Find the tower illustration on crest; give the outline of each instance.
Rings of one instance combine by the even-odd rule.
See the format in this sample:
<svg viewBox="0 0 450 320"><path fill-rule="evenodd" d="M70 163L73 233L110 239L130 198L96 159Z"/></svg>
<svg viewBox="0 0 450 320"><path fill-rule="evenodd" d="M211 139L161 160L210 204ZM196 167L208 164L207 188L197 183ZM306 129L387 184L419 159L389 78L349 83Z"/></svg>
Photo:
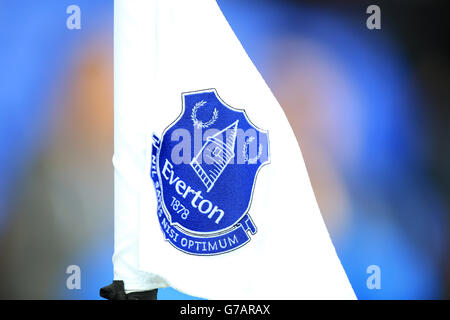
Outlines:
<svg viewBox="0 0 450 320"><path fill-rule="evenodd" d="M237 120L226 128L215 134L207 138L206 142L200 151L192 160L190 164L207 189L207 193L211 190L216 182L231 160L234 156L234 150L237 134L237 127L239 120ZM226 133L226 138L225 143L223 137Z"/></svg>

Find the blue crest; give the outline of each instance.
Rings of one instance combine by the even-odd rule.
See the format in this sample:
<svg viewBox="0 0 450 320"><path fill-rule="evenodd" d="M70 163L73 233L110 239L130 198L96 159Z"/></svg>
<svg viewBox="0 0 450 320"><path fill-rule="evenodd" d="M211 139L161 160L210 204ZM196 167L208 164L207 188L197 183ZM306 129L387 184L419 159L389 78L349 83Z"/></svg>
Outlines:
<svg viewBox="0 0 450 320"><path fill-rule="evenodd" d="M215 89L211 89L182 94L182 113L164 132L161 139L153 135L151 176L155 186L158 204L158 216L161 227L167 241L177 248L187 253L199 255L211 255L223 253L239 248L250 240L249 234L256 234L256 227L248 213L250 206L258 172L261 167L269 162L269 148L268 133L258 128L250 122L244 110L233 108L221 100Z"/></svg>

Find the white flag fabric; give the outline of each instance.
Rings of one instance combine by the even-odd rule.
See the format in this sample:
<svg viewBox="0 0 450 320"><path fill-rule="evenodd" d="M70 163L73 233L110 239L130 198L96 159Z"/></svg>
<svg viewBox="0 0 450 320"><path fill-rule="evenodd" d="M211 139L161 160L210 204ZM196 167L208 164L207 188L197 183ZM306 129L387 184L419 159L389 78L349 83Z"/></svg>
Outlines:
<svg viewBox="0 0 450 320"><path fill-rule="evenodd" d="M210 299L355 299L354 293L334 249L316 202L299 146L286 117L276 99L247 55L214 0L115 0L115 140L113 161L115 168L115 229L114 276L116 280L124 280L126 290L146 290L171 286L187 294Z"/></svg>

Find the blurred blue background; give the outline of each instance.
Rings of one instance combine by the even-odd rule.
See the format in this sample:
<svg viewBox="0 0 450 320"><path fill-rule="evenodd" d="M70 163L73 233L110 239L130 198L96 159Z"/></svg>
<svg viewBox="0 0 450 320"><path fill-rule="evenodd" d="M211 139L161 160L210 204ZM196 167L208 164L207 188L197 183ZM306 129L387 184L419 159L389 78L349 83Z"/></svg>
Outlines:
<svg viewBox="0 0 450 320"><path fill-rule="evenodd" d="M382 12L382 30L367 30L366 25L368 1L287 1L218 0L219 5L242 44L283 107L299 141L318 202L338 254L359 299L441 299L449 297L448 227L450 178L449 153L449 63L444 41L448 25L441 2L412 1L406 6L400 1L379 1ZM78 0L0 1L0 284L0 299L99 299L98 290L112 281L113 225L113 171L111 161L113 150L113 0ZM80 266L82 273L81 290L67 290L65 269L72 264ZM76 3L82 10L81 30L68 30L66 7ZM368 268L372 264L381 268L381 290L367 289ZM159 299L194 299L167 287L159 291Z"/></svg>

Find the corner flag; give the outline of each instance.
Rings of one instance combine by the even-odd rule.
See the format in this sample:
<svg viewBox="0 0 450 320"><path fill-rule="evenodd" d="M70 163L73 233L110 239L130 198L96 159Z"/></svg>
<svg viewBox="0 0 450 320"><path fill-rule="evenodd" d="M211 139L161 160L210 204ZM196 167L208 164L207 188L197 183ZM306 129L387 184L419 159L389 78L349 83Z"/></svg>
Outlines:
<svg viewBox="0 0 450 320"><path fill-rule="evenodd" d="M298 143L282 109L241 45L214 0L115 0L115 138L113 163L115 167L115 251L113 259L115 279L124 281L126 291L145 290L170 286L191 295L212 299L355 299L354 294L331 241L316 201Z"/></svg>

